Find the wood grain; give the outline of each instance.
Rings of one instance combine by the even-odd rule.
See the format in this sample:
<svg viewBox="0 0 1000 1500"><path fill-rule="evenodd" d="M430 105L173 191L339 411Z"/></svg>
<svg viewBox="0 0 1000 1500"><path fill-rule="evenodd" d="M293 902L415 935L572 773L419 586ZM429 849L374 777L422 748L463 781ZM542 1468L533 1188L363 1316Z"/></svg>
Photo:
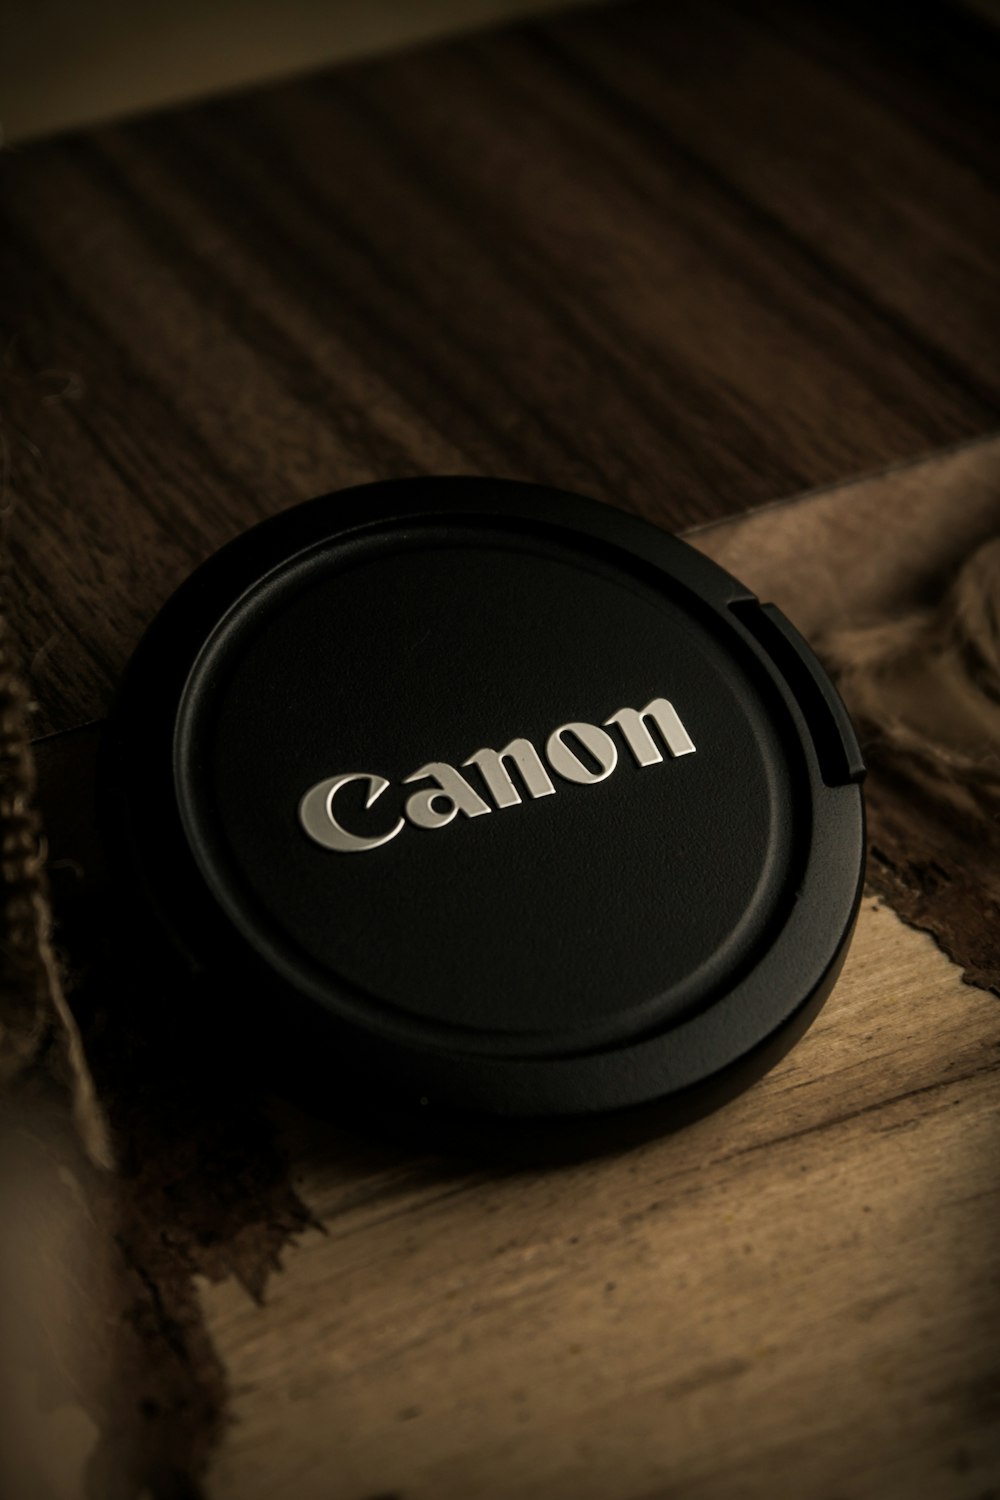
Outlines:
<svg viewBox="0 0 1000 1500"><path fill-rule="evenodd" d="M858 482L704 529L690 538L719 563L740 575L762 596L781 605L822 656L841 630L880 626L912 616L915 610L939 607L962 563L987 541L1000 536L1000 439L994 437ZM971 981L1000 994L1000 831L992 804L895 756L872 725L863 721L847 690L847 702L855 717L870 770L866 790L870 885L907 919L932 933ZM968 724L952 713L948 675L936 676L937 662L924 648L908 667L901 658L879 692L880 700L910 722L915 711L935 743L968 752Z"/></svg>
<svg viewBox="0 0 1000 1500"><path fill-rule="evenodd" d="M209 1497L266 1496L274 1475L291 1475L302 1500L352 1500L363 1495L533 1497L537 1500L798 1495L953 1497L987 1495L1000 1480L1000 1286L992 1254L1000 1221L1000 1017L995 996L968 986L930 939L869 898L842 981L807 1040L753 1093L677 1138L555 1175L477 1176L417 1185L390 1162L374 1195L346 1180L310 1121L290 1115L286 1129L299 1193L323 1227L291 1248L262 1310L233 1281L202 1283L202 1303L213 1340L236 1381L230 1405L236 1420L207 1475ZM1000 529L1000 440L992 439L875 477L706 528L691 539L821 637L845 621L888 619L935 595L969 549ZM877 769L867 791L876 838L897 818L897 846L910 853L890 894L967 966L972 943L980 976L1000 976L995 855L984 827L975 843L941 811L902 796L899 783ZM927 882L919 864L937 837L938 881Z"/></svg>
<svg viewBox="0 0 1000 1500"><path fill-rule="evenodd" d="M38 753L61 944L75 980L74 1004L121 1153L119 1176L100 1179L64 1140L22 1130L33 1188L26 1281L40 1342L15 1420L39 1486L56 1500L468 1499L755 1500L791 1493L821 1500L980 1500L1000 1486L997 1257L1000 1011L933 942L869 896L845 974L816 1027L772 1075L726 1110L673 1138L561 1172L505 1174L465 1169L357 1140L270 1094L209 1037L155 1007L148 973L109 973L98 951L112 931L89 807L95 727L140 629L196 562L250 522L311 493L408 471L482 470L585 489L678 529L734 517L696 539L816 633L847 613L900 609L996 524L996 439L738 519L738 511L996 430L999 405L995 56L990 32L938 5L712 4L624 5L476 38L0 156L1 449L17 624L38 703ZM960 905L982 978L999 966L990 869L970 857ZM916 854L892 897L905 907L932 834L898 801L890 809ZM968 969L939 890L926 886L921 916Z"/></svg>
<svg viewBox="0 0 1000 1500"><path fill-rule="evenodd" d="M102 1096L127 1150L123 1175L109 1186L47 1148L37 1171L56 1230L86 1202L91 1254L107 1260L107 1291L78 1288L79 1234L49 1299L63 1319L44 1326L65 1400L36 1441L47 1460L57 1438L64 1456L54 1500L102 1497L113 1480L123 1493L250 1500L289 1490L307 1500L533 1495L538 1500L807 1496L978 1499L1000 1483L1000 1292L994 1251L1000 1219L1000 1010L995 996L969 984L936 946L869 895L843 977L814 1029L774 1073L732 1106L680 1135L614 1158L548 1173L476 1171L363 1141L267 1094L265 1083L216 1055L199 1021L195 1049L156 1013L145 976L94 971L95 938L110 920L100 900L101 853L87 809L97 734L92 726L37 745L63 943L77 967L93 970L75 998ZM939 586L962 553L1000 524L1000 438L706 528L693 539L821 635L825 624L898 614ZM995 879L986 836L937 853L965 883L958 924L947 882L924 880L920 863L932 821L876 771L867 790L874 821L901 815L902 885L890 892L967 964L960 942L977 941L981 975L1000 972Z"/></svg>
<svg viewBox="0 0 1000 1500"><path fill-rule="evenodd" d="M751 514L691 531L687 539L723 567L746 580L760 597L778 603L809 641L820 643L829 632L898 617L939 597L966 557L987 539L1000 533L1000 434L992 436L847 484L757 509Z"/></svg>
<svg viewBox="0 0 1000 1500"><path fill-rule="evenodd" d="M21 644L37 692L39 733L98 717L145 622L196 562L253 520L313 493L399 472L485 471L589 490L676 529L993 428L1000 405L997 191L983 165L982 134L994 104L980 54L996 44L943 9L924 7L920 34L951 60L930 88L901 11L874 27L845 11L828 30L819 8L791 21L774 8L638 4L582 12L45 144L0 157L0 323L8 353L0 386Z"/></svg>
<svg viewBox="0 0 1000 1500"><path fill-rule="evenodd" d="M851 956L834 998L805 1042L753 1093L683 1134L621 1157L554 1174L468 1177L420 1191L388 1170L377 1194L359 1194L310 1125L297 1147L297 1189L324 1227L291 1248L262 1308L231 1281L201 1286L208 1328L230 1374L233 1423L208 1474L211 1500L263 1500L283 1488L306 1500L398 1495L410 1500L658 1500L738 1496L973 1497L1000 1480L995 1241L1000 1208L996 1000L966 986L928 938L904 927L889 909L866 902Z"/></svg>

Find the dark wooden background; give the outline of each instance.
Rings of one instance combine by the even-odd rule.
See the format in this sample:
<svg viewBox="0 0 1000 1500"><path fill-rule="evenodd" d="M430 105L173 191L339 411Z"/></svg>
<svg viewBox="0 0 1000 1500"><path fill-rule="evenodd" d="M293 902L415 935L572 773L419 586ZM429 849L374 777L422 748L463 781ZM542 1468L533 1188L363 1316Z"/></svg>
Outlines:
<svg viewBox="0 0 1000 1500"><path fill-rule="evenodd" d="M4 463L22 645L38 693L40 734L98 717L141 627L194 563L248 523L290 503L355 481L413 472L488 472L551 482L602 496L677 528L890 463L993 427L1000 409L996 37L965 13L933 5L691 4L600 7L9 152L0 161L0 310Z"/></svg>

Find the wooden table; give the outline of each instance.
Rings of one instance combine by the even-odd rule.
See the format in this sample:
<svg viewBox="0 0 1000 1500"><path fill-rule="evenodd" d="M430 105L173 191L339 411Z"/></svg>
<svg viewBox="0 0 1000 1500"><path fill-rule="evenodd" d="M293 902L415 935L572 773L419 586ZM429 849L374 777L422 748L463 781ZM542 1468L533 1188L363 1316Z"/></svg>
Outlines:
<svg viewBox="0 0 1000 1500"><path fill-rule="evenodd" d="M872 779L873 881L844 978L811 1034L764 1082L719 1114L666 1141L561 1171L506 1173L421 1159L349 1135L220 1061L195 1031L172 1035L150 1019L148 974L111 975L95 952L115 940L87 798L98 721L142 626L195 563L252 521L312 494L395 473L481 470L595 493L694 538L819 634L845 620L908 607L1000 520L997 37L976 20L945 7L760 4L599 7L28 148L0 159L0 320L8 341L0 388L11 617L32 689L58 928L84 1041L117 1144L119 1172L100 1173L66 1139L29 1146L34 1186L20 1207L35 1239L40 1337L19 1429L39 1496L398 1499L934 1496L976 1500L1000 1485L997 1240L999 891L989 844L937 823L886 776ZM946 900L928 873L945 841ZM795 505L746 517L747 509L806 492Z"/></svg>

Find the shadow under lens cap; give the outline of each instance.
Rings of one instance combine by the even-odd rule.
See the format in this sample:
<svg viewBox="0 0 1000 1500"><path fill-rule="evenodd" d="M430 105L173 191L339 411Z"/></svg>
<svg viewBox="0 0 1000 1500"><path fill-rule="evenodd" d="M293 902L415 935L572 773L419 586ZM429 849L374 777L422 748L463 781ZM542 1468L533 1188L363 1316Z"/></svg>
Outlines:
<svg viewBox="0 0 1000 1500"><path fill-rule="evenodd" d="M276 516L229 544L178 590L148 631L129 668L110 727L105 801L118 863L184 959L207 975L208 1002L233 995L327 1083L332 1100L346 1097L388 1119L418 1120L465 1140L587 1126L599 1145L614 1116L657 1129L705 1112L762 1074L803 1031L834 984L859 904L863 858L862 762L845 710L823 670L785 618L687 545L612 508L547 489L498 480L450 478L385 482L324 497Z"/></svg>

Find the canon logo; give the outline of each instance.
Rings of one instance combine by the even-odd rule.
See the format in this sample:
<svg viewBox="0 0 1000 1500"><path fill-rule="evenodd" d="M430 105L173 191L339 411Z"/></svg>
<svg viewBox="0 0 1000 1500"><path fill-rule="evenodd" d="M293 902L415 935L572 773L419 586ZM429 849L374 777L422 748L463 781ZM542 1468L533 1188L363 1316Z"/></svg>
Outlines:
<svg viewBox="0 0 1000 1500"><path fill-rule="evenodd" d="M605 720L605 729L585 722L569 722L553 730L545 743L546 764L529 739L516 738L500 750L485 748L474 753L462 764L476 767L492 803L484 799L465 776L447 762L429 762L404 779L404 783L427 783L409 796L403 814L389 831L375 837L349 831L339 823L334 804L339 792L351 782L367 784L366 808L370 809L390 784L384 777L369 773L346 773L324 779L309 789L299 803L299 819L306 833L322 847L342 853L370 851L391 841L403 830L406 820L419 829L432 830L447 826L459 813L472 818L521 804L522 796L510 773L514 767L530 798L537 799L556 792L549 770L566 781L582 785L594 785L610 776L618 764L618 745L606 728L615 725L640 768L660 763L664 756L649 727L655 724L671 757L694 753L695 746L670 702L658 697L641 710L622 708ZM574 742L591 756L592 765L582 761Z"/></svg>

